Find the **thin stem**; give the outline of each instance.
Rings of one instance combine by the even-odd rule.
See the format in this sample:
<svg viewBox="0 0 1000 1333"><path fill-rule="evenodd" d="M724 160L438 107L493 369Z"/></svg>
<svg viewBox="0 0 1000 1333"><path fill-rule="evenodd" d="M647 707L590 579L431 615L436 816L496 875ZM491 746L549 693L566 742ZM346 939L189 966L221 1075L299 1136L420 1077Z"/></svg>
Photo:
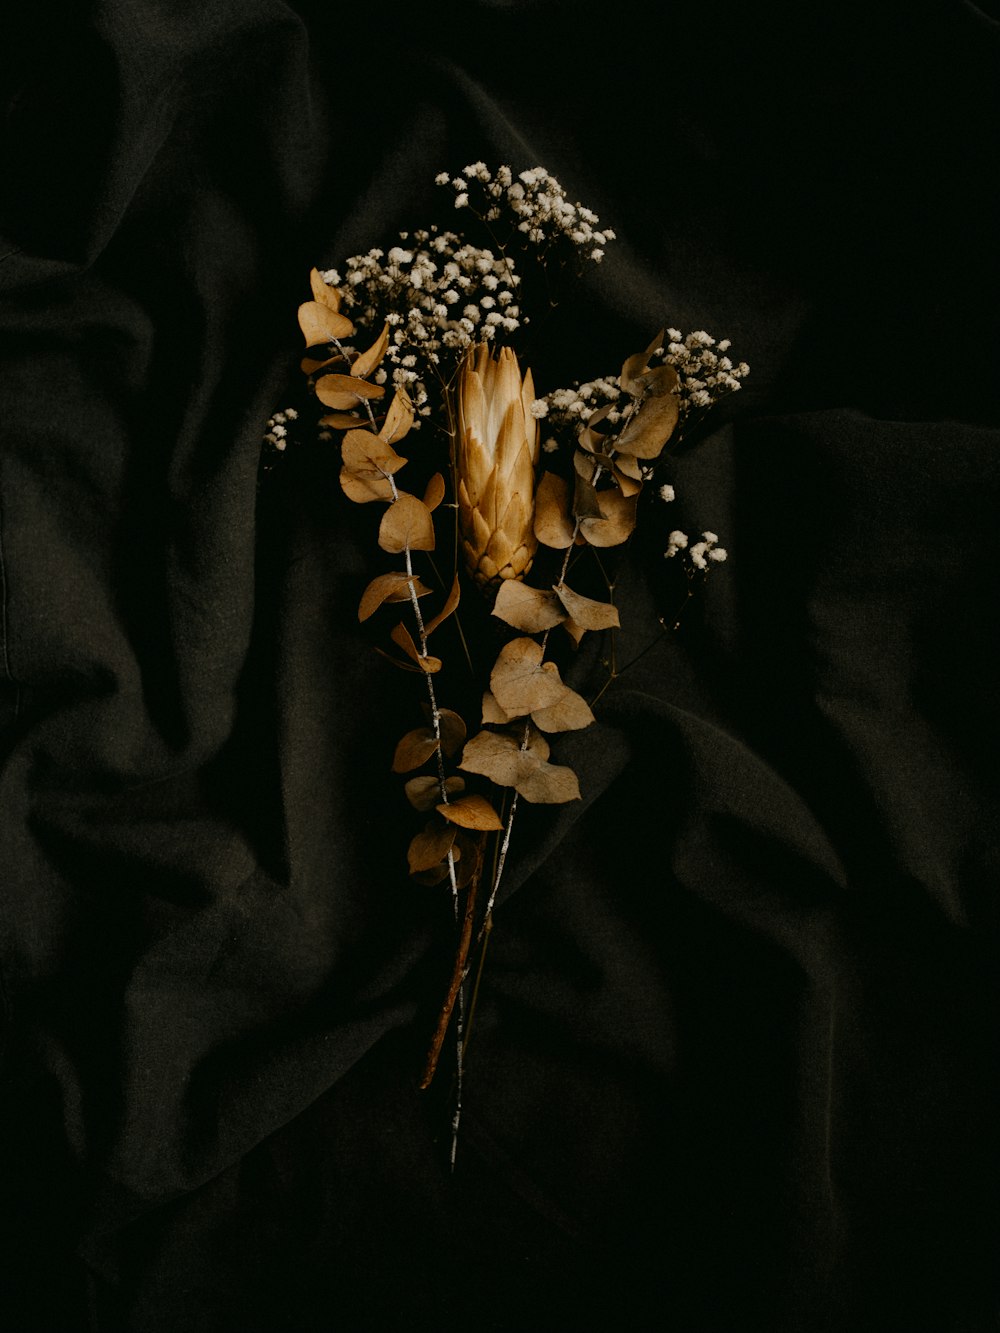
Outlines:
<svg viewBox="0 0 1000 1333"><path fill-rule="evenodd" d="M482 876L483 840L479 838L475 845L476 864L469 885L459 942L447 995L439 1013L438 1020L427 1057L422 1078L419 1086L423 1090L430 1086L435 1074L444 1040L450 1025L452 1014L462 991L468 954L470 949L478 888ZM462 1045L458 1047L459 1071L461 1075ZM461 1078L459 1077L459 1092L461 1089Z"/></svg>

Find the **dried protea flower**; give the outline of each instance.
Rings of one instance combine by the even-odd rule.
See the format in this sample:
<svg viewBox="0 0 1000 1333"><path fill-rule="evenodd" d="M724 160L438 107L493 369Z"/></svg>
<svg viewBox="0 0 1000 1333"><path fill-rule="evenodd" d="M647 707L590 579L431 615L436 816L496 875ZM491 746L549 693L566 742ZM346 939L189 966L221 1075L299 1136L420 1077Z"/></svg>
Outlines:
<svg viewBox="0 0 1000 1333"><path fill-rule="evenodd" d="M470 349L460 369L458 383L457 485L460 529L466 565L480 587L504 579L521 579L529 570L537 545L533 530L535 470L539 452L538 425L530 410L535 396L530 369L522 379L515 353L508 347L500 348L495 359L486 343Z"/></svg>

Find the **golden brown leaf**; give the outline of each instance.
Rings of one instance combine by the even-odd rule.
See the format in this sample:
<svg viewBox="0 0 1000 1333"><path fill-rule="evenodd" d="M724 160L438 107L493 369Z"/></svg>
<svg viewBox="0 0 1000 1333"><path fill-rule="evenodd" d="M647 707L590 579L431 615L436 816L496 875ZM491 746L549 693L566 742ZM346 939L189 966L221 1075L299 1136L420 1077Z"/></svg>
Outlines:
<svg viewBox="0 0 1000 1333"><path fill-rule="evenodd" d="M482 723L487 724L506 724L513 720L510 716L499 704L491 691L487 691L483 694L482 709Z"/></svg>
<svg viewBox="0 0 1000 1333"><path fill-rule="evenodd" d="M423 775L408 780L403 788L409 802L415 809L425 812L434 809L441 799L441 785L437 775ZM464 779L456 775L445 779L444 788L449 795L461 793L465 787Z"/></svg>
<svg viewBox="0 0 1000 1333"><path fill-rule="evenodd" d="M565 549L573 543L575 527L570 511L569 487L564 479L553 473L545 472L539 482L535 497L534 532L539 542L556 549Z"/></svg>
<svg viewBox="0 0 1000 1333"><path fill-rule="evenodd" d="M575 478L573 502L573 511L574 517L580 520L603 517L598 493L589 480L577 472Z"/></svg>
<svg viewBox="0 0 1000 1333"><path fill-rule="evenodd" d="M615 465L613 473L616 482L623 496L630 498L639 494L642 489L642 481L634 479L619 467ZM625 459L630 456L620 454L620 458Z"/></svg>
<svg viewBox="0 0 1000 1333"><path fill-rule="evenodd" d="M587 632L585 628L579 625L571 617L562 623L562 627L569 635L574 644L574 648L578 648L580 643Z"/></svg>
<svg viewBox="0 0 1000 1333"><path fill-rule="evenodd" d="M375 577L368 585L362 595L358 611L358 619L362 622L367 619L385 602L397 602L410 600L411 594L410 590L411 578L404 571L393 571ZM415 577L412 581L416 595L420 597L429 594L431 590Z"/></svg>
<svg viewBox="0 0 1000 1333"><path fill-rule="evenodd" d="M607 490L600 493L602 518L587 518L581 521L581 533L591 545L599 547L615 546L627 540L635 526L637 497L626 497L616 490Z"/></svg>
<svg viewBox="0 0 1000 1333"><path fill-rule="evenodd" d="M379 530L378 545L389 553L398 554L406 550L433 550L435 543L432 515L426 505L416 497L405 492L399 492L396 498L383 515Z"/></svg>
<svg viewBox="0 0 1000 1333"><path fill-rule="evenodd" d="M410 772L425 763L438 748L438 742L431 728L424 727L412 730L404 735L396 746L391 771L398 773Z"/></svg>
<svg viewBox="0 0 1000 1333"><path fill-rule="evenodd" d="M346 430L363 425L363 419L355 413L339 412L334 412L325 415L319 419L319 425L342 430Z"/></svg>
<svg viewBox="0 0 1000 1333"><path fill-rule="evenodd" d="M350 373L353 378L365 379L375 370L382 360L388 347L389 331L389 325L385 324L381 333L374 343L364 352L359 355L352 364Z"/></svg>
<svg viewBox="0 0 1000 1333"><path fill-rule="evenodd" d="M491 673L490 684L493 693L501 707L512 717L522 716L555 703L565 688L554 663L543 661L543 647L533 639L524 637L510 641L501 651Z"/></svg>
<svg viewBox="0 0 1000 1333"><path fill-rule="evenodd" d="M564 692L554 704L546 708L532 710L531 718L540 729L548 733L582 729L590 725L594 720L594 716L589 706L582 696L568 687L564 686Z"/></svg>
<svg viewBox="0 0 1000 1333"><path fill-rule="evenodd" d="M396 443L408 433L412 426L415 416L413 404L404 389L396 388L384 421L378 434L390 444Z"/></svg>
<svg viewBox="0 0 1000 1333"><path fill-rule="evenodd" d="M448 860L444 859L429 871L412 874L411 878L418 884L429 887L437 886L450 878ZM457 858L457 853L453 853L453 860ZM461 881L457 887L462 887Z"/></svg>
<svg viewBox="0 0 1000 1333"><path fill-rule="evenodd" d="M339 411L355 408L362 400L382 397L385 391L384 386L377 385L342 374L331 374L320 377L315 386L316 395L324 405Z"/></svg>
<svg viewBox="0 0 1000 1333"><path fill-rule="evenodd" d="M428 481L423 498L423 502L432 512L440 505L446 493L446 484L442 473L436 472Z"/></svg>
<svg viewBox="0 0 1000 1333"><path fill-rule="evenodd" d="M390 633L390 637L422 671L428 674L433 674L441 670L442 662L439 658L421 654L409 631L403 622L399 622Z"/></svg>
<svg viewBox="0 0 1000 1333"><path fill-rule="evenodd" d="M339 476L340 485L346 496L356 503L366 503L378 500L385 501L392 501L392 486L388 479L378 474L362 477L347 467L341 469Z"/></svg>
<svg viewBox="0 0 1000 1333"><path fill-rule="evenodd" d="M485 831L501 830L504 826L496 811L486 798L476 794L463 796L452 802L440 803L435 807L437 811L445 820L464 828Z"/></svg>
<svg viewBox="0 0 1000 1333"><path fill-rule="evenodd" d="M615 441L615 447L618 452L647 460L657 458L673 433L679 419L679 398L672 393L646 396L632 415Z"/></svg>
<svg viewBox="0 0 1000 1333"><path fill-rule="evenodd" d="M620 627L620 620L618 610L613 604L588 598L576 593L565 584L560 584L555 587L554 591L562 605L573 620L585 629L596 631Z"/></svg>
<svg viewBox="0 0 1000 1333"><path fill-rule="evenodd" d="M458 751L465 740L467 733L466 724L460 715L451 709L441 708L438 712L443 752L449 757Z"/></svg>
<svg viewBox="0 0 1000 1333"><path fill-rule="evenodd" d="M314 375L320 370L337 363L344 364L344 356L339 353L329 356L324 353L318 355L307 353L300 359L300 368L306 375Z"/></svg>
<svg viewBox="0 0 1000 1333"><path fill-rule="evenodd" d="M499 786L514 787L527 801L535 803L563 803L580 797L576 775L567 767L550 764L531 751L521 750L516 741L507 736L484 731L472 738L464 748L460 768L488 777Z"/></svg>
<svg viewBox="0 0 1000 1333"><path fill-rule="evenodd" d="M318 270L314 267L310 272L310 282L313 300L327 306L334 311L339 311L341 303L341 295L338 289L326 283Z"/></svg>
<svg viewBox="0 0 1000 1333"><path fill-rule="evenodd" d="M559 624L566 616L553 592L533 588L517 580L506 580L499 587L492 614L513 627L532 633L540 632Z"/></svg>
<svg viewBox="0 0 1000 1333"><path fill-rule="evenodd" d="M443 607L425 626L425 635L429 637L456 609L460 600L460 584L457 570L453 577L452 585Z"/></svg>
<svg viewBox="0 0 1000 1333"><path fill-rule="evenodd" d="M344 436L341 447L342 463L362 479L372 476L394 474L406 464L407 460L396 453L388 443L379 436L367 430L353 429Z"/></svg>
<svg viewBox="0 0 1000 1333"><path fill-rule="evenodd" d="M411 874L430 871L446 858L454 843L456 831L455 827L442 820L432 819L421 833L416 834L408 848L408 861Z"/></svg>
<svg viewBox="0 0 1000 1333"><path fill-rule="evenodd" d="M519 722L507 730L519 747L541 760L548 760L552 751L547 738L531 723L526 724Z"/></svg>
<svg viewBox="0 0 1000 1333"><path fill-rule="evenodd" d="M298 306L298 321L308 347L324 345L339 339L349 337L354 331L354 326L348 318L334 310L324 303L310 301Z"/></svg>

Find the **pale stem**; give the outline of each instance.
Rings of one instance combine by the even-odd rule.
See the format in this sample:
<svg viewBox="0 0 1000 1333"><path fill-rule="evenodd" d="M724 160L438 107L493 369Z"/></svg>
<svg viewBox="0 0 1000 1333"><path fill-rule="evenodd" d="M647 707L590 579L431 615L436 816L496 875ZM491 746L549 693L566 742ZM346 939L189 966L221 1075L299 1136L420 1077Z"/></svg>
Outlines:
<svg viewBox="0 0 1000 1333"><path fill-rule="evenodd" d="M456 1053L455 1098L451 1127L450 1169L454 1171L457 1158L458 1137L462 1111L464 1071L465 979L463 974L456 998L456 1028L455 1045ZM433 733L437 742L436 752L439 792L443 804L449 804L442 744L441 718L431 673L423 671L431 712ZM421 658L428 658L428 639L415 585L411 551L407 543L404 550L407 584L419 638ZM459 920L459 896L453 851L450 847L447 854L448 874L455 920ZM400 496L392 474L386 473L394 504ZM366 398L365 405L372 427L376 425L370 404Z"/></svg>

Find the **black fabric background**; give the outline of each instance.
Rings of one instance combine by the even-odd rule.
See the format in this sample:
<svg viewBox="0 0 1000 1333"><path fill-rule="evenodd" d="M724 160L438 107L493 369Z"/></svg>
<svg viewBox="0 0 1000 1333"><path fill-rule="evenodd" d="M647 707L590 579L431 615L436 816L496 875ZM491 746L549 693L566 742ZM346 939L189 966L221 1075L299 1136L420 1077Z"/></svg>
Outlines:
<svg viewBox="0 0 1000 1333"><path fill-rule="evenodd" d="M0 1323L12 1333L262 1333L470 1326L487 1330L675 1328L681 1333L982 1333L996 1327L995 1049L997 408L997 111L1000 20L987 3L617 7L535 0L354 7L300 0L99 0L20 10L4 22L0 410L2 964L5 1012ZM434 173L476 159L546 166L620 234L606 261L534 341L539 382L604 373L664 323L730 336L753 373L708 440L678 461L679 525L715 528L731 551L677 637L661 642L603 698L598 725L561 742L585 789L579 806L527 812L519 826L470 1059L459 1172L447 1174L447 1105L414 1086L446 963L447 905L416 893L398 872L404 837L385 834L386 753L409 715L406 691L373 657L353 615L370 539L337 494L335 458L316 446L288 454L257 488L263 422L288 399L300 343L293 315L312 263L333 264L428 215ZM675 593L652 532L620 586L629 657Z"/></svg>

